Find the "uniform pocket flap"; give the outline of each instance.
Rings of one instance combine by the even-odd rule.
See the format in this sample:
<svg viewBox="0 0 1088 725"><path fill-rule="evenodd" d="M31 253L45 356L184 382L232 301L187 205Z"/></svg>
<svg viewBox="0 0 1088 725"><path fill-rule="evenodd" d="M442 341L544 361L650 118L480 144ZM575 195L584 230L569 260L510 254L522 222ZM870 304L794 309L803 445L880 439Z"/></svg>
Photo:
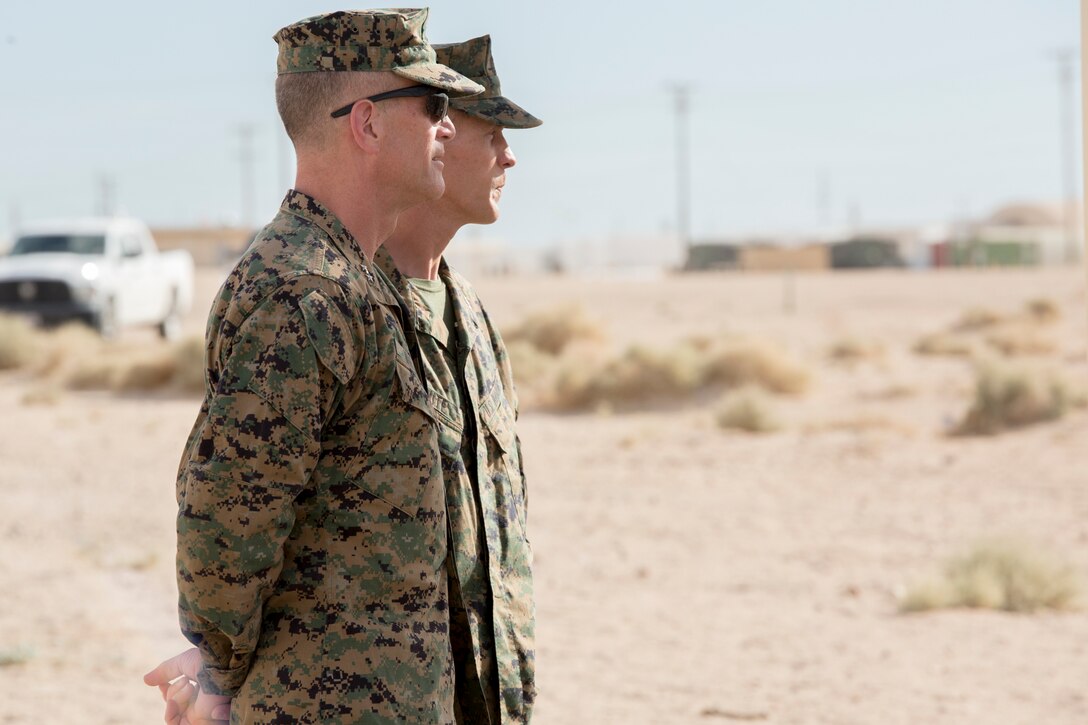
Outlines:
<svg viewBox="0 0 1088 725"><path fill-rule="evenodd" d="M341 310L320 291L312 291L300 300L299 307L304 319L307 336L322 364L331 371L340 383L346 385L352 378L359 362L359 352L353 336L351 325Z"/></svg>
<svg viewBox="0 0 1088 725"><path fill-rule="evenodd" d="M496 386L491 394L482 400L480 406L480 416L486 429L494 438L504 452L508 454L513 451L516 437L515 418L512 408L501 394L501 389Z"/></svg>

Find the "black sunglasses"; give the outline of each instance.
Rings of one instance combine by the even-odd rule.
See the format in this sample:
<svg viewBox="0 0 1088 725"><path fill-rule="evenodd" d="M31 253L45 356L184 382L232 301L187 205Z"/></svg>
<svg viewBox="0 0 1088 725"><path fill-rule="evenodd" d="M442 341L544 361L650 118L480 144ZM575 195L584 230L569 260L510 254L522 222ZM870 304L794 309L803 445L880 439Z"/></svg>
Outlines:
<svg viewBox="0 0 1088 725"><path fill-rule="evenodd" d="M339 118L350 113L355 104L363 100L374 102L400 97L426 97L426 109L433 123L439 123L447 116L449 104L449 96L439 89L425 85L416 85L381 93L354 101L332 112L330 117Z"/></svg>

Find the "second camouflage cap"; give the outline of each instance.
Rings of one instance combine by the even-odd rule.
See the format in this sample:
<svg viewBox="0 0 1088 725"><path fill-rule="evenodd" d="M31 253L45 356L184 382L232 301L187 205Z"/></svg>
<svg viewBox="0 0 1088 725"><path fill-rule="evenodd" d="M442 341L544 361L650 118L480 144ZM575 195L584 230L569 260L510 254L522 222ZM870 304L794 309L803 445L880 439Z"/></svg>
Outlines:
<svg viewBox="0 0 1088 725"><path fill-rule="evenodd" d="M445 90L452 96L465 96L480 93L483 87L450 68L437 62L434 50L427 41L424 32L428 9L406 9L354 11L338 11L311 17L282 28L273 36L279 47L277 63L278 74L338 71L385 71Z"/></svg>
<svg viewBox="0 0 1088 725"><path fill-rule="evenodd" d="M489 34L460 43L434 45L438 61L465 75L483 86L484 92L478 95L452 100L451 106L468 114L505 128L529 128L541 125L542 121L503 96L491 51L491 40Z"/></svg>

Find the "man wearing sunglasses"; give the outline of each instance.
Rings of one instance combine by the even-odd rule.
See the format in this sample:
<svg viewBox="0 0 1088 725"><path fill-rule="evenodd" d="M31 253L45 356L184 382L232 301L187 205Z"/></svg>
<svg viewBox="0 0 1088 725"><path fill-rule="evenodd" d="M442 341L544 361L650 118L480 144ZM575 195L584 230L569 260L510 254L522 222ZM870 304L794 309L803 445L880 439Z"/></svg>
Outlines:
<svg viewBox="0 0 1088 725"><path fill-rule="evenodd" d="M503 134L504 130L539 126L539 120L502 95L487 35L463 43L435 46L438 60L485 86L482 95L451 100L451 116L458 129L456 137L445 144L445 191L441 199L421 204L401 213L396 230L374 257L416 313L416 332L426 370L429 400L437 418L450 526L449 586L451 603L450 633L456 670L456 722L473 724L528 723L535 696L534 614L530 549L525 527L527 498L520 447L515 428L517 400L505 347L471 285L441 258L457 229L467 224L490 224L497 220L506 173L517 162ZM157 671L161 682L193 669L195 649L162 663ZM190 693L176 692L167 712L180 711Z"/></svg>
<svg viewBox="0 0 1088 725"><path fill-rule="evenodd" d="M233 722L453 722L454 685L448 608L446 504L436 430L410 312L371 258L403 210L443 194L443 147L456 133L445 112L449 97L476 94L482 87L438 62L423 33L427 10L335 12L295 23L278 31L277 105L298 159L296 182L275 218L261 230L225 282L208 317L205 397L181 460L177 484L179 614L184 635L199 649L198 691L186 680L174 689L192 697L191 707L173 716L176 722L206 723L230 717Z"/></svg>

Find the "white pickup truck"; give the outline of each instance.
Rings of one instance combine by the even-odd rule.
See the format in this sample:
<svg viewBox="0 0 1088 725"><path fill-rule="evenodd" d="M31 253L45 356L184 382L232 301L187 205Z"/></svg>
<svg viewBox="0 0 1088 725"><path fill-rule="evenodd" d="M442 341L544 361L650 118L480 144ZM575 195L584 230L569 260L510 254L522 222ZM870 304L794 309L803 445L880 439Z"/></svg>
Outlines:
<svg viewBox="0 0 1088 725"><path fill-rule="evenodd" d="M146 225L134 219L111 218L34 224L21 230L8 254L0 258L0 313L11 313L32 318L44 324L55 324L71 320L81 320L93 325L105 338L114 335L120 327L133 325L156 325L162 337L173 338L180 332L181 319L191 306L193 285L193 263L191 255L184 251L159 252Z"/></svg>

